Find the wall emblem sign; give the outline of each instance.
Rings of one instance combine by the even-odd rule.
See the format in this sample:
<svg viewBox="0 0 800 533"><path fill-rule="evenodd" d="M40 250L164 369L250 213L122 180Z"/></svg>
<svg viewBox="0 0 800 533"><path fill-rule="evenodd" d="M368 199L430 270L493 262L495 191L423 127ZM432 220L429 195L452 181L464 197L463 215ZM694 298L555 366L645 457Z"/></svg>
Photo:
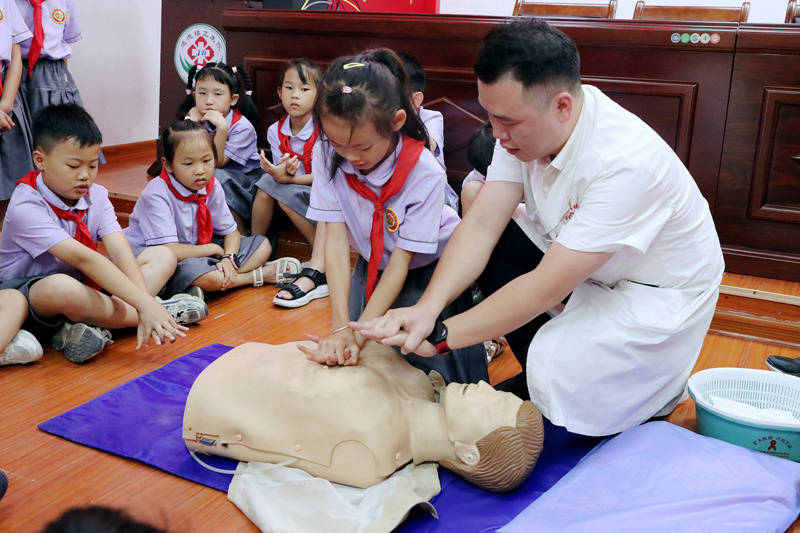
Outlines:
<svg viewBox="0 0 800 533"><path fill-rule="evenodd" d="M210 25L201 23L192 25L183 30L176 42L174 53L174 64L180 78L185 85L188 80L188 73L193 65L201 67L211 62L226 62L226 40L218 30Z"/></svg>

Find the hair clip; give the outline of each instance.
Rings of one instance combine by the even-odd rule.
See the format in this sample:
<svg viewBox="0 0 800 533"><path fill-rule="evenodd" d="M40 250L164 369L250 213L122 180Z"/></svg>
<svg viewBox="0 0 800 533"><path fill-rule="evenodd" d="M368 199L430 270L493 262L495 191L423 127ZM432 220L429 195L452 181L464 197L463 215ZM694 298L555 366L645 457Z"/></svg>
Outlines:
<svg viewBox="0 0 800 533"><path fill-rule="evenodd" d="M186 90L186 94L187 96L192 94L192 90L188 88Z"/></svg>
<svg viewBox="0 0 800 533"><path fill-rule="evenodd" d="M342 94L351 94L353 91L352 87L351 87L347 85L343 85L341 90Z"/></svg>
<svg viewBox="0 0 800 533"><path fill-rule="evenodd" d="M343 65L343 70L347 70L353 68L365 67L366 66L364 63L356 62L351 62Z"/></svg>
<svg viewBox="0 0 800 533"><path fill-rule="evenodd" d="M245 94L248 96L252 96L253 92L252 90L247 90L249 91L245 91Z"/></svg>
<svg viewBox="0 0 800 533"><path fill-rule="evenodd" d="M234 73L238 73L237 67L234 65L233 67L232 65L232 70Z"/></svg>

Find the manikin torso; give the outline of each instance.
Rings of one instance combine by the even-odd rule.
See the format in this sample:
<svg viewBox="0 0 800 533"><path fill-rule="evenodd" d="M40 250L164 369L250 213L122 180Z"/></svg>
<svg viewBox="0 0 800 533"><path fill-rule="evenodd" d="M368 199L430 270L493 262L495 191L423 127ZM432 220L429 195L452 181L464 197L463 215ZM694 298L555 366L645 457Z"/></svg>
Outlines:
<svg viewBox="0 0 800 533"><path fill-rule="evenodd" d="M381 481L409 462L448 460L455 463L476 464L481 458L475 442L500 427L516 425L522 401L513 395L496 391L483 382L477 385L450 384L447 388L407 363L390 348L372 342L365 346L357 366L328 367L307 360L295 342L276 346L248 342L223 355L199 375L189 394L184 417L183 436L188 449L245 461L280 462L293 459L292 466L332 481L360 487L370 486Z"/></svg>

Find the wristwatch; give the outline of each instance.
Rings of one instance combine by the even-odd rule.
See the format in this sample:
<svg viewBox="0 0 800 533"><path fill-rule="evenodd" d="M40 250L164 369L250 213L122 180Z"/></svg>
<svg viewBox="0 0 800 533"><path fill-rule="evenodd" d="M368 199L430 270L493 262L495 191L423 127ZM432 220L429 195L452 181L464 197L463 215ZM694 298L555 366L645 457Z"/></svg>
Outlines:
<svg viewBox="0 0 800 533"><path fill-rule="evenodd" d="M443 355L452 352L447 342L448 329L442 320L437 319L432 332L426 339L429 342L434 346L439 355Z"/></svg>

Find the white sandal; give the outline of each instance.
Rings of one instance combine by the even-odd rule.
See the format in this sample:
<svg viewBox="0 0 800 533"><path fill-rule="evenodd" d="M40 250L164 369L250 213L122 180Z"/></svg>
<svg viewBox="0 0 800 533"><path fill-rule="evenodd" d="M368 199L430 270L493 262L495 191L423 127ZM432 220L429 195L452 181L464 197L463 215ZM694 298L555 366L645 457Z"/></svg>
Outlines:
<svg viewBox="0 0 800 533"><path fill-rule="evenodd" d="M264 265L265 267L275 265L275 278L274 283L284 283L291 282L294 278L301 270L301 263L298 259L291 257L281 257L281 258L268 262Z"/></svg>
<svg viewBox="0 0 800 533"><path fill-rule="evenodd" d="M264 282L263 275L263 267L259 266L252 271L253 279L253 287L259 287L263 286Z"/></svg>

